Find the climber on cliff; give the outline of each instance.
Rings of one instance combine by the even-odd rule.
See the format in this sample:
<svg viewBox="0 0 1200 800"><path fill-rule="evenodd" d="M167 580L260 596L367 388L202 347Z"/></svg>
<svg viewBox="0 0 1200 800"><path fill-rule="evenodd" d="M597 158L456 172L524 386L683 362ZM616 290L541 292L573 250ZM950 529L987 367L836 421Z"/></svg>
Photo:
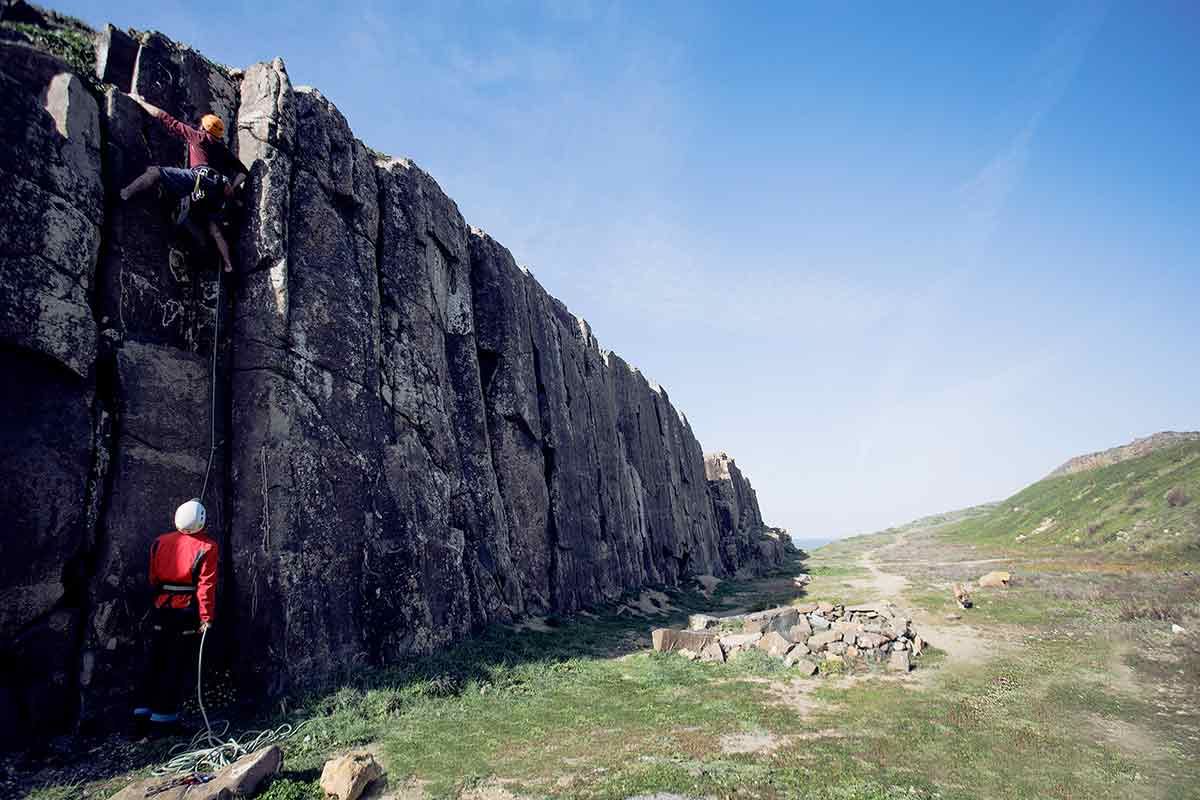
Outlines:
<svg viewBox="0 0 1200 800"><path fill-rule="evenodd" d="M182 504L175 512L175 531L158 536L150 549L149 580L155 591L150 617L150 653L141 687L142 702L134 711L135 721L141 731L170 732L177 726L180 701L184 690L194 683L199 635L207 631L214 619L218 564L218 547L215 541L204 533L207 512L199 500L193 499Z"/></svg>
<svg viewBox="0 0 1200 800"><path fill-rule="evenodd" d="M247 177L248 170L230 151L223 142L224 122L212 113L203 116L198 127L192 127L181 122L163 110L134 94L132 98L150 114L159 120L170 135L187 143L189 168L168 167L153 165L119 193L123 201L160 183L169 195L188 204L181 219L200 239L199 228L202 222L216 245L227 273L232 271L229 249L218 223L221 212Z"/></svg>

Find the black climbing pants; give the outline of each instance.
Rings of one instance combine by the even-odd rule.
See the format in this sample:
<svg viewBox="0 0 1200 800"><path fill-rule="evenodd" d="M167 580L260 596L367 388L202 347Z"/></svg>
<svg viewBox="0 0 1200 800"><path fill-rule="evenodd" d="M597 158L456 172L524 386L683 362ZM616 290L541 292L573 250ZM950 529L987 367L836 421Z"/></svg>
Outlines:
<svg viewBox="0 0 1200 800"><path fill-rule="evenodd" d="M152 608L148 627L149 652L141 688L143 702L155 716L172 717L178 713L182 699L196 682L198 652L200 637L198 630L200 621L194 602L192 606L186 609Z"/></svg>

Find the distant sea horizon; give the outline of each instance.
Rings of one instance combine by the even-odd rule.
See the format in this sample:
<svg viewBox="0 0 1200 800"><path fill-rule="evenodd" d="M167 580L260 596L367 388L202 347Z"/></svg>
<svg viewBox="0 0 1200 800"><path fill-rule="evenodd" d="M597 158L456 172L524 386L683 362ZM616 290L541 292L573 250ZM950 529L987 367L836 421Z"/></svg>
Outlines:
<svg viewBox="0 0 1200 800"><path fill-rule="evenodd" d="M810 551L834 541L839 537L806 537L802 538L792 536L792 541L797 547L806 551Z"/></svg>

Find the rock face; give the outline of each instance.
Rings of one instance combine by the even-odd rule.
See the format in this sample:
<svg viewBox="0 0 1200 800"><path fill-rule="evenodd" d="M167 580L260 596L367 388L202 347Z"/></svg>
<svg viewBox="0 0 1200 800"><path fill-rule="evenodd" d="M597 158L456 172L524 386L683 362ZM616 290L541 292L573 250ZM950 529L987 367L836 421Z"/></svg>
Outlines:
<svg viewBox="0 0 1200 800"><path fill-rule="evenodd" d="M86 76L10 34L0 44L0 102L8 132L0 152L0 262L0 359L5 367L0 504L6 523L0 567L0 744L16 732L49 735L123 711L141 653L148 548L183 500L203 494L211 534L221 544L222 574L211 658L232 669L247 695L270 694L335 678L342 670L432 651L485 626L528 614L567 613L611 600L639 586L770 569L786 556L785 536L764 526L752 487L724 453L706 461L689 425L663 389L598 344L588 325L545 291L502 245L468 225L434 180L410 161L379 156L355 138L342 114L316 90L293 86L281 59L231 72L157 33L133 34L109 27L96 35L96 76ZM183 149L125 93L131 89L185 121L211 111L224 120L232 149L251 170L233 277L219 275L209 243L190 241L152 192L121 204L116 192L151 164L182 164Z"/></svg>
<svg viewBox="0 0 1200 800"><path fill-rule="evenodd" d="M785 531L768 527L764 524L755 491L731 457L724 451L706 456L704 461L705 473L720 535L722 559L727 570L734 572L747 566L779 563L790 546L790 540Z"/></svg>

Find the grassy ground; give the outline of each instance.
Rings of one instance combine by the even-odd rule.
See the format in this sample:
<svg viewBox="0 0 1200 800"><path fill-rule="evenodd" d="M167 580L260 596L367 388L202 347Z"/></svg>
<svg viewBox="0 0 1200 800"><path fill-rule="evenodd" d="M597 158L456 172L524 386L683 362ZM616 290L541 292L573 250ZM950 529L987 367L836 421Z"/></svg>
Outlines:
<svg viewBox="0 0 1200 800"><path fill-rule="evenodd" d="M370 746L387 768L393 797L493 797L623 798L665 791L692 797L875 799L890 798L1193 798L1200 773L1200 649L1195 636L1171 634L1171 620L1200 631L1200 581L1181 570L1152 570L1095 560L1074 565L1062 560L1005 561L1018 577L1011 590L976 591L977 607L950 623L949 581L986 571L980 548L947 542L941 530L911 529L844 543L814 554L811 596L852 600L874 573L862 566L863 558L909 580L900 598L915 611L915 624L938 649L922 657L919 669L905 677L867 672L803 679L759 654L721 666L648 652L650 628L681 621L687 612L768 605L799 596L788 572L757 582L722 585L711 600L696 592L674 593L660 616L605 615L549 624L547 631L498 632L423 663L364 675L356 685L305 700L295 715L314 719L287 744L285 770L262 795L270 800L316 799L318 768L327 755L355 746ZM108 780L81 787L45 787L35 798L103 797L120 783Z"/></svg>

